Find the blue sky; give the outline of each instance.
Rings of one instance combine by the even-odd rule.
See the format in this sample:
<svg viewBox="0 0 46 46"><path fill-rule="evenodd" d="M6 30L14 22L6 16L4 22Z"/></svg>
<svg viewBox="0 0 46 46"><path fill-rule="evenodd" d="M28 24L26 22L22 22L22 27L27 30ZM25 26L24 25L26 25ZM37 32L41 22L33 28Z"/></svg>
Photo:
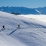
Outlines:
<svg viewBox="0 0 46 46"><path fill-rule="evenodd" d="M0 7L3 6L14 6L23 7L34 8L41 7L45 7L46 5L46 0L0 0Z"/></svg>

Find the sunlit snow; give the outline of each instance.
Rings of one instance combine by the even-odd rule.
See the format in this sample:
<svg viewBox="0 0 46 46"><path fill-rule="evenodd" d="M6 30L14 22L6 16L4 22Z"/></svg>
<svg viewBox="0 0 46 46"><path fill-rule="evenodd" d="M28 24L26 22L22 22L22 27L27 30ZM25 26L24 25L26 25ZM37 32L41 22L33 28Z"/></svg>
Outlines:
<svg viewBox="0 0 46 46"><path fill-rule="evenodd" d="M46 46L46 23L36 20L31 18L31 19L21 16L18 16L11 14L3 12L0 11L0 46ZM5 25L5 29L3 30L2 31L2 26ZM18 28L18 24L20 24L20 28Z"/></svg>

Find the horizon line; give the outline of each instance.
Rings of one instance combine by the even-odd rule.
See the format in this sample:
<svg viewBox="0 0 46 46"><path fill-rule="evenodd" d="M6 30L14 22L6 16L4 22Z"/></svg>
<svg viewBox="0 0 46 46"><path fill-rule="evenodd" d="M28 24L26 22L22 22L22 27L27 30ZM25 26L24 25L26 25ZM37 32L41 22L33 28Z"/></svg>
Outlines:
<svg viewBox="0 0 46 46"><path fill-rule="evenodd" d="M1 7L25 7L23 6L0 6ZM42 7L36 7L37 8L42 8L46 7L46 6ZM24 8L28 8L30 7L26 7ZM35 7L34 7L34 8L35 8Z"/></svg>

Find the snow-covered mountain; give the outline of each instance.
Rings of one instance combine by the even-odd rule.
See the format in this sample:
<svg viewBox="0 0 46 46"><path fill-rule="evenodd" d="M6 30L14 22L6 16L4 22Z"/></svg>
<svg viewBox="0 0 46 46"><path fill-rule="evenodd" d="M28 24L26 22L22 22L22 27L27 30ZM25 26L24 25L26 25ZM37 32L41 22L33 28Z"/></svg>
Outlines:
<svg viewBox="0 0 46 46"><path fill-rule="evenodd" d="M15 15L3 12L0 11L0 46L46 46L46 24L42 22L32 19L30 19L20 16L15 16ZM5 29L3 30L2 31L2 26L5 25ZM17 28L19 23L20 24L20 28L21 29Z"/></svg>
<svg viewBox="0 0 46 46"><path fill-rule="evenodd" d="M36 8L32 8L20 7L8 7L10 6L4 7L5 6L1 7L0 6L0 11L8 12L9 13L20 14L46 14L46 7L42 7Z"/></svg>
<svg viewBox="0 0 46 46"><path fill-rule="evenodd" d="M12 13L17 14L15 13L24 14L46 14L46 7L44 8L45 7L41 8L32 8L20 7L7 7L9 6L6 7L2 6L4 7L0 7L0 11L9 12L7 13Z"/></svg>

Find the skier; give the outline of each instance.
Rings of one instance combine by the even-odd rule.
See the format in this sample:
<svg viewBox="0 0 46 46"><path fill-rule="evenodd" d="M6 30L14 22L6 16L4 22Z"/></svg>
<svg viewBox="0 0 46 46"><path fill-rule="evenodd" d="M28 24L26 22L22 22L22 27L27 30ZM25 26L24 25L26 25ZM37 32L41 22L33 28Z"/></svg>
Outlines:
<svg viewBox="0 0 46 46"><path fill-rule="evenodd" d="M2 27L2 30L6 29L5 28L4 24Z"/></svg>
<svg viewBox="0 0 46 46"><path fill-rule="evenodd" d="M18 28L20 28L20 24L18 24Z"/></svg>

